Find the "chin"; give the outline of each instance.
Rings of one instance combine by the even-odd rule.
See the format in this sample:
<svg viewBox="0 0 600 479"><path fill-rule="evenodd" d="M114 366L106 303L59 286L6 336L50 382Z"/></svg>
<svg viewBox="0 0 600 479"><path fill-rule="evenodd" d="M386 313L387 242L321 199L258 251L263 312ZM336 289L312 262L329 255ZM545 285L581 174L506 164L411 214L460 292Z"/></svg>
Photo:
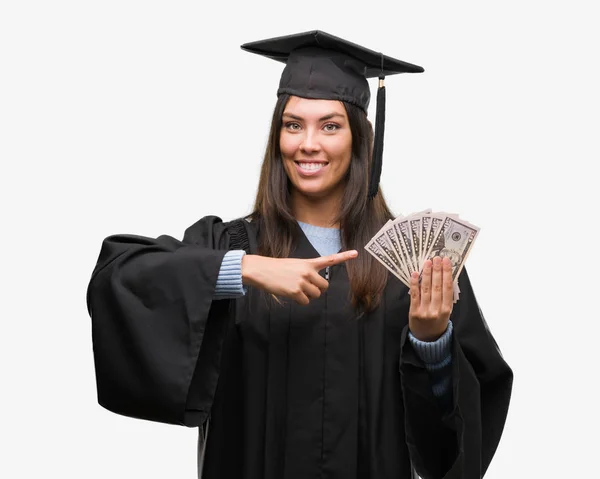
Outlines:
<svg viewBox="0 0 600 479"><path fill-rule="evenodd" d="M294 188L298 194L308 197L313 198L320 198L326 196L332 189L319 186L301 187L303 186L294 186Z"/></svg>

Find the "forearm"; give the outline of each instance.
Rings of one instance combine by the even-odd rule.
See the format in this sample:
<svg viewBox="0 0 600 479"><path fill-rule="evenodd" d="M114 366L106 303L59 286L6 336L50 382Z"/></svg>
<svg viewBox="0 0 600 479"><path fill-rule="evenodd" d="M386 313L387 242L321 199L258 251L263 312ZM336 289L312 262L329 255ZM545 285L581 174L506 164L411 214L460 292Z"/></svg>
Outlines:
<svg viewBox="0 0 600 479"><path fill-rule="evenodd" d="M214 299L226 299L233 298L245 295L247 289L242 282L242 260L246 253L244 250L230 250L225 255L218 275Z"/></svg>
<svg viewBox="0 0 600 479"><path fill-rule="evenodd" d="M451 359L452 370L448 375L451 382L448 393L445 397L450 404L443 404L441 398L434 394L435 382L425 360L432 359L421 351L421 355L417 352L419 345L410 338L411 334L407 326L401 340L400 374L402 389L403 404L405 411L405 431L413 465L422 477L429 477L439 479L449 477L445 475L451 469L457 457L458 447L456 426L447 420L452 413L452 405L456 379L455 372L456 363L454 352L456 339L452 331L443 333L450 336Z"/></svg>
<svg viewBox="0 0 600 479"><path fill-rule="evenodd" d="M189 416L205 415L211 405L218 375L217 366L222 342L228 322L214 320L227 312L227 304L213 305L214 288L225 251L215 249L211 242L206 245L186 244L165 235L155 239L131 235L114 235L105 239L87 291L87 301L92 323L98 402L109 411L128 416L174 424L196 424ZM195 378L203 387L200 393L191 395Z"/></svg>
<svg viewBox="0 0 600 479"><path fill-rule="evenodd" d="M452 352L451 348L452 344L453 326L452 322L450 321L446 330L440 338L432 342L421 341L416 338L409 332L408 334L410 342L416 354L423 362L431 380L431 385L433 394L444 411L450 410L452 403Z"/></svg>

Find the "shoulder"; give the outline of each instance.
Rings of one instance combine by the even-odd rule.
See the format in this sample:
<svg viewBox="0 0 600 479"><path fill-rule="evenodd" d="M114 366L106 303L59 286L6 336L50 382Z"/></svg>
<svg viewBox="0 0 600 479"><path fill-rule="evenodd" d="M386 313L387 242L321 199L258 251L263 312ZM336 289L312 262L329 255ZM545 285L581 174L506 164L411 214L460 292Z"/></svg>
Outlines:
<svg viewBox="0 0 600 479"><path fill-rule="evenodd" d="M250 216L239 217L225 222L220 216L212 215L208 215L203 217L190 226L185 230L183 243L204 245L205 244L212 244L218 247L228 248L233 239L234 244L244 243L237 249L247 249L248 244L248 240L244 241L245 237L256 237L256 225Z"/></svg>
<svg viewBox="0 0 600 479"><path fill-rule="evenodd" d="M208 238L214 238L220 236L223 232L226 226L220 217L215 215L208 215L203 217L188 227L185 231L183 241L185 243L200 244L205 243Z"/></svg>
<svg viewBox="0 0 600 479"><path fill-rule="evenodd" d="M227 223L227 233L229 237L229 244L231 249L242 249L249 253L256 251L256 243L258 235L258 222L254 221L251 216L243 216L235 219Z"/></svg>

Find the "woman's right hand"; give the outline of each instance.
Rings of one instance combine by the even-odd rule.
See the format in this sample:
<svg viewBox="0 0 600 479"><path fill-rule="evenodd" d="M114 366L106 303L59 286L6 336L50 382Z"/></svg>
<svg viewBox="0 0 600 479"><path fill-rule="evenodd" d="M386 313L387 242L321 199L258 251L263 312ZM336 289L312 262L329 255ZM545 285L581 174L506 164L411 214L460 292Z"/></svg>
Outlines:
<svg viewBox="0 0 600 479"><path fill-rule="evenodd" d="M332 266L357 257L358 253L355 249L331 255L308 259L284 258L273 258L256 255L245 255L242 259L242 281L244 285L254 286L276 295L290 298L303 305L309 304L310 300L318 297L327 290L329 283L317 273L328 266Z"/></svg>

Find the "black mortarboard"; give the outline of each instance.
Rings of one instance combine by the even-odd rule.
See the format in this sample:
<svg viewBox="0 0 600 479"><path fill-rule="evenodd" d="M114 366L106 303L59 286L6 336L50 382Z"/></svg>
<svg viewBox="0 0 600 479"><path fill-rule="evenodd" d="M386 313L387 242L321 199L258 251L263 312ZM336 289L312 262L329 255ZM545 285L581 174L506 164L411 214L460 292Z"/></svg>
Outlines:
<svg viewBox="0 0 600 479"><path fill-rule="evenodd" d="M369 180L369 198L373 198L377 193L381 174L385 115L385 88L382 82L386 75L402 73L419 73L425 71L422 67L398 60L321 31L317 30L247 43L241 46L243 50L262 55L287 64L282 74L277 95L285 93L306 98L339 100L351 103L367 111L370 98L370 90L367 78L376 77L380 78L377 98L374 147L371 173Z"/></svg>

